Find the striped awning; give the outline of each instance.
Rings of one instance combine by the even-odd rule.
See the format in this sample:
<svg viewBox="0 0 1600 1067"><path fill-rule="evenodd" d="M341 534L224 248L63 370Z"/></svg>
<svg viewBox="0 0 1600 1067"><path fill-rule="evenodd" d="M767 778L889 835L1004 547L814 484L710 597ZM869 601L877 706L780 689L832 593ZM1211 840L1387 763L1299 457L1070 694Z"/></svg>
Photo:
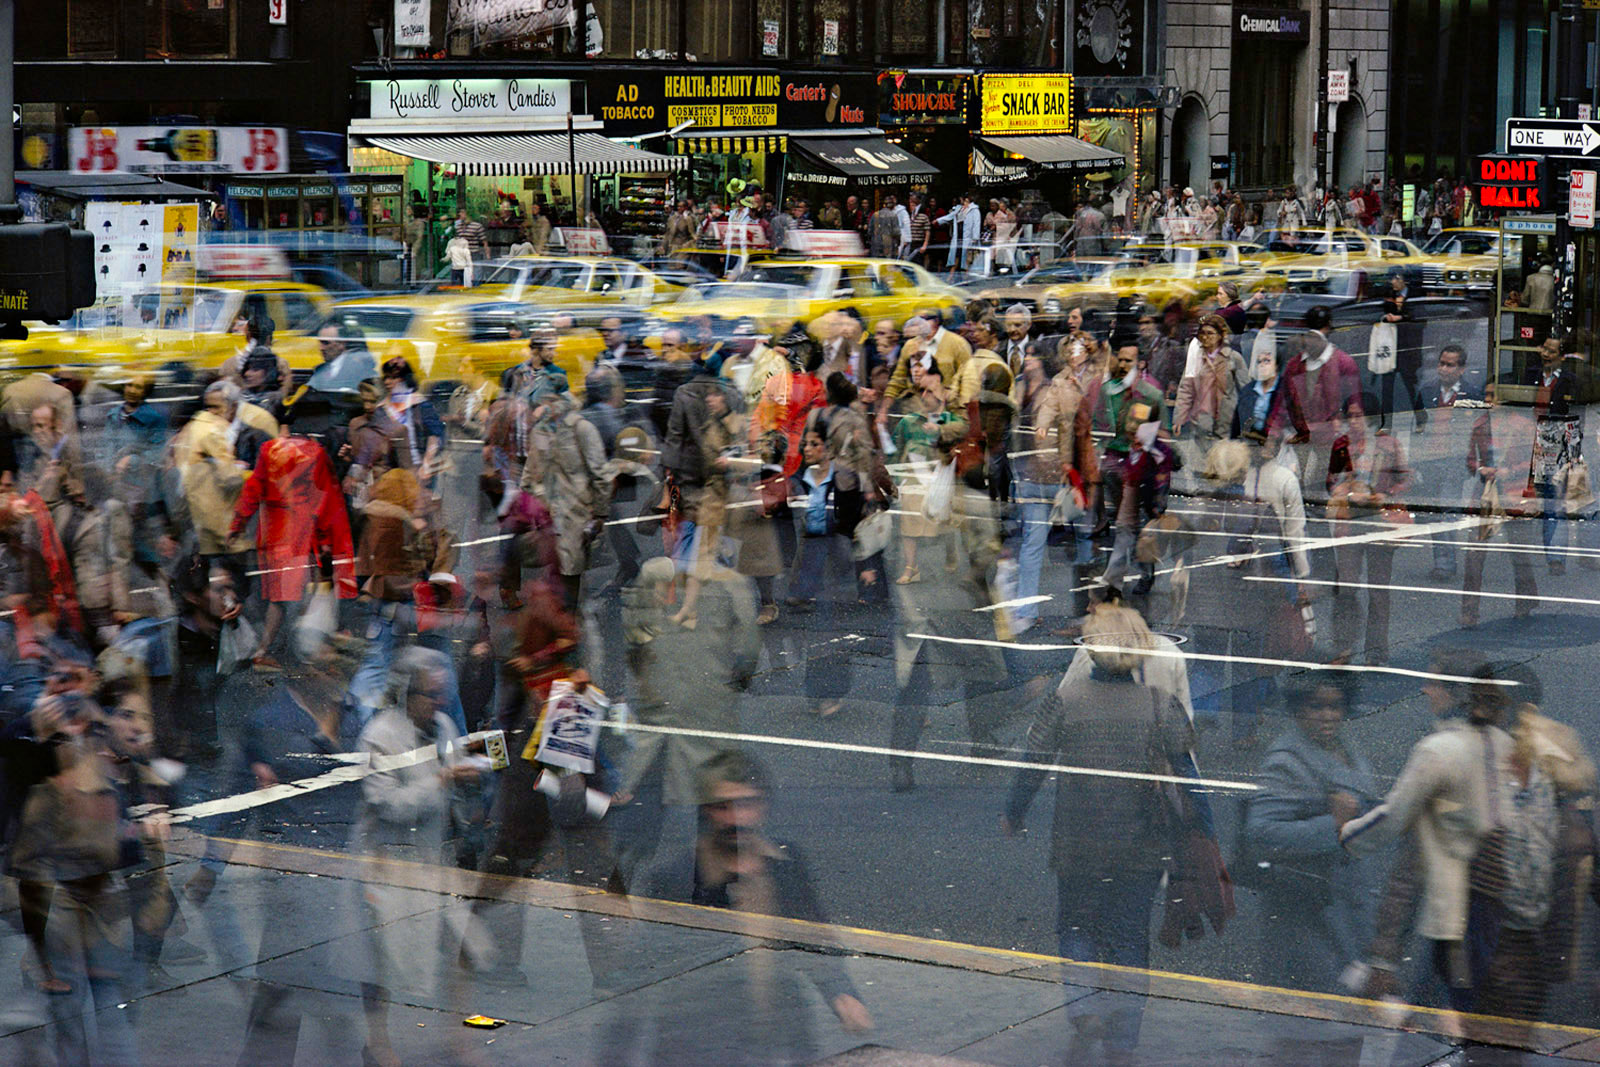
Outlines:
<svg viewBox="0 0 1600 1067"><path fill-rule="evenodd" d="M688 159L660 154L616 142L594 132L578 132L569 137L565 132L533 134L495 134L365 135L366 144L411 158L455 166L464 174L488 176L517 175L565 175L573 169L584 175L635 174L663 174L686 169Z"/></svg>
<svg viewBox="0 0 1600 1067"><path fill-rule="evenodd" d="M675 139L674 151L682 155L765 153L782 153L788 151L788 136L783 134L737 135L694 137L680 137Z"/></svg>

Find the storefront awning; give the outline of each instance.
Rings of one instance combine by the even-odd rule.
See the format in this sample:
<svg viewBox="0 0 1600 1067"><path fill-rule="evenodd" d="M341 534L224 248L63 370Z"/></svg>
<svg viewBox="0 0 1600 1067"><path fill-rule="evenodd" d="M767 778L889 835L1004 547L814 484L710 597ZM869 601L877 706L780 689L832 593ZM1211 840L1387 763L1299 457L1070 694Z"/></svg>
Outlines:
<svg viewBox="0 0 1600 1067"><path fill-rule="evenodd" d="M565 175L575 167L577 173L589 175L630 174L664 174L687 168L688 159L654 153L613 141L597 133L578 132L569 137L565 132L532 134L527 133L364 135L363 140L370 146L415 159L455 166L467 175Z"/></svg>
<svg viewBox="0 0 1600 1067"><path fill-rule="evenodd" d="M685 136L674 139L674 149L677 153L685 155L764 153L783 153L788 151L788 134L771 133L758 135L729 135Z"/></svg>
<svg viewBox="0 0 1600 1067"><path fill-rule="evenodd" d="M1095 171L1128 165L1126 155L1089 143L1068 134L1006 137L983 137L978 140L985 147L1004 156L1020 158L1045 170L1058 171Z"/></svg>
<svg viewBox="0 0 1600 1067"><path fill-rule="evenodd" d="M939 173L937 168L882 138L874 137L837 138L804 138L796 136L792 141L787 181L842 185L847 183L861 185L897 184L910 180L926 179Z"/></svg>
<svg viewBox="0 0 1600 1067"><path fill-rule="evenodd" d="M108 172L85 174L72 171L41 171L17 171L15 181L39 194L77 200L110 199L181 199L200 200L216 196L204 189L168 181L156 176L123 172Z"/></svg>
<svg viewBox="0 0 1600 1067"><path fill-rule="evenodd" d="M981 151L974 149L971 153L971 175L975 184L982 187L1020 184L1027 181L1031 173L1031 167L1024 162L1008 163L996 163Z"/></svg>

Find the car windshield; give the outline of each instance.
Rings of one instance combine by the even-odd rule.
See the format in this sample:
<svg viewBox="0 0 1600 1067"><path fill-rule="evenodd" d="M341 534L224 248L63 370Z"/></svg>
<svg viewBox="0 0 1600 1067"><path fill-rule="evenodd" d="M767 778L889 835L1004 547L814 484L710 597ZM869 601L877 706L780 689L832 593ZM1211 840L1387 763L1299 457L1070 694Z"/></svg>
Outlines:
<svg viewBox="0 0 1600 1067"><path fill-rule="evenodd" d="M744 282L700 284L684 291L676 303L683 305L741 300L766 302L791 300L805 292L793 285Z"/></svg>
<svg viewBox="0 0 1600 1067"><path fill-rule="evenodd" d="M1014 283L1019 286L1046 284L1053 284L1095 278L1107 273L1116 263L1112 261L1075 260L1054 264L1037 268L1018 277Z"/></svg>
<svg viewBox="0 0 1600 1067"><path fill-rule="evenodd" d="M827 280L833 273L832 269L806 264L762 263L750 266L738 279L745 282L774 283L779 285L797 287L811 291L826 287Z"/></svg>
<svg viewBox="0 0 1600 1067"><path fill-rule="evenodd" d="M518 258L503 261L491 267L483 277L482 284L513 285L523 281L529 275L549 266L559 264L560 260L542 260Z"/></svg>
<svg viewBox="0 0 1600 1067"><path fill-rule="evenodd" d="M535 269L529 273L523 284L532 287L543 287L563 289L579 289L587 271L587 264L576 262L557 262Z"/></svg>
<svg viewBox="0 0 1600 1067"><path fill-rule="evenodd" d="M357 342L340 357L329 359L324 351L325 362L314 370L307 382L308 389L326 393L353 393L358 391L360 382L378 377L376 362L372 354Z"/></svg>
<svg viewBox="0 0 1600 1067"><path fill-rule="evenodd" d="M1276 231L1266 235L1260 242L1261 250L1272 253L1314 255L1327 255L1331 249L1331 244L1327 235L1318 233L1302 233L1287 231Z"/></svg>
<svg viewBox="0 0 1600 1067"><path fill-rule="evenodd" d="M1495 254L1498 244L1498 235L1469 233L1464 234L1441 233L1434 236L1422 249L1424 254L1439 256L1461 256L1490 255Z"/></svg>
<svg viewBox="0 0 1600 1067"><path fill-rule="evenodd" d="M333 310L324 322L339 325L341 337L394 339L405 337L416 314L413 309L397 306L341 305Z"/></svg>

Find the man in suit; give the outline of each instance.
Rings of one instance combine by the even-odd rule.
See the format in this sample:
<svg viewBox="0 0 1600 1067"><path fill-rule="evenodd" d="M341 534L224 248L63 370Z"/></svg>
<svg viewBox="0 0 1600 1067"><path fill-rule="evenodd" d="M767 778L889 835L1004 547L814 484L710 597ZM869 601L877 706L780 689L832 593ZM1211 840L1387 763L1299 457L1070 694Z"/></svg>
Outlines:
<svg viewBox="0 0 1600 1067"><path fill-rule="evenodd" d="M1449 344L1440 349L1436 362L1437 382L1421 393L1422 406L1432 415L1413 454L1421 486L1437 486L1443 504L1460 503L1463 514L1478 509L1487 479L1484 472L1494 468L1488 433L1488 410L1466 406L1455 412L1458 404L1473 405L1483 400L1483 393L1465 380L1466 353L1461 345ZM1432 579L1445 581L1454 577L1457 567L1457 533L1444 532L1434 537Z"/></svg>
<svg viewBox="0 0 1600 1067"><path fill-rule="evenodd" d="M1005 337L1002 351L998 353L1007 364L1015 378L1021 375L1032 323L1031 313L1026 306L1016 303L1006 309L1004 320Z"/></svg>

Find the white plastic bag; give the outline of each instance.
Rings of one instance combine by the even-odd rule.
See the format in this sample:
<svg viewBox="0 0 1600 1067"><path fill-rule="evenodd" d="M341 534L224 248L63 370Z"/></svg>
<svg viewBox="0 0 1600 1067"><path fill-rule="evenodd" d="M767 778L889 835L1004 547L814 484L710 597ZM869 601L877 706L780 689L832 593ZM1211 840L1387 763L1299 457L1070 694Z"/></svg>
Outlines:
<svg viewBox="0 0 1600 1067"><path fill-rule="evenodd" d="M1368 360L1368 369L1370 373L1377 375L1392 373L1397 369L1398 338L1394 324L1381 320L1372 327Z"/></svg>
<svg viewBox="0 0 1600 1067"><path fill-rule="evenodd" d="M1071 485L1063 485L1056 495L1050 512L1049 523L1052 527L1066 526L1077 520L1084 512L1076 491Z"/></svg>
<svg viewBox="0 0 1600 1067"><path fill-rule="evenodd" d="M953 460L944 464L937 469L925 493L922 509L923 515L929 522L944 523L952 520L955 488L955 465Z"/></svg>
<svg viewBox="0 0 1600 1067"><path fill-rule="evenodd" d="M294 636L296 652L303 662L312 662L323 652L326 642L338 628L338 603L331 584L319 584L295 625Z"/></svg>
<svg viewBox="0 0 1600 1067"><path fill-rule="evenodd" d="M852 544L852 558L858 562L866 560L886 549L892 532L892 523L888 511L877 511L859 521L855 529Z"/></svg>
<svg viewBox="0 0 1600 1067"><path fill-rule="evenodd" d="M219 630L217 672L220 676L230 674L242 663L246 663L252 658L259 637L248 619L241 615L232 620L223 623Z"/></svg>

